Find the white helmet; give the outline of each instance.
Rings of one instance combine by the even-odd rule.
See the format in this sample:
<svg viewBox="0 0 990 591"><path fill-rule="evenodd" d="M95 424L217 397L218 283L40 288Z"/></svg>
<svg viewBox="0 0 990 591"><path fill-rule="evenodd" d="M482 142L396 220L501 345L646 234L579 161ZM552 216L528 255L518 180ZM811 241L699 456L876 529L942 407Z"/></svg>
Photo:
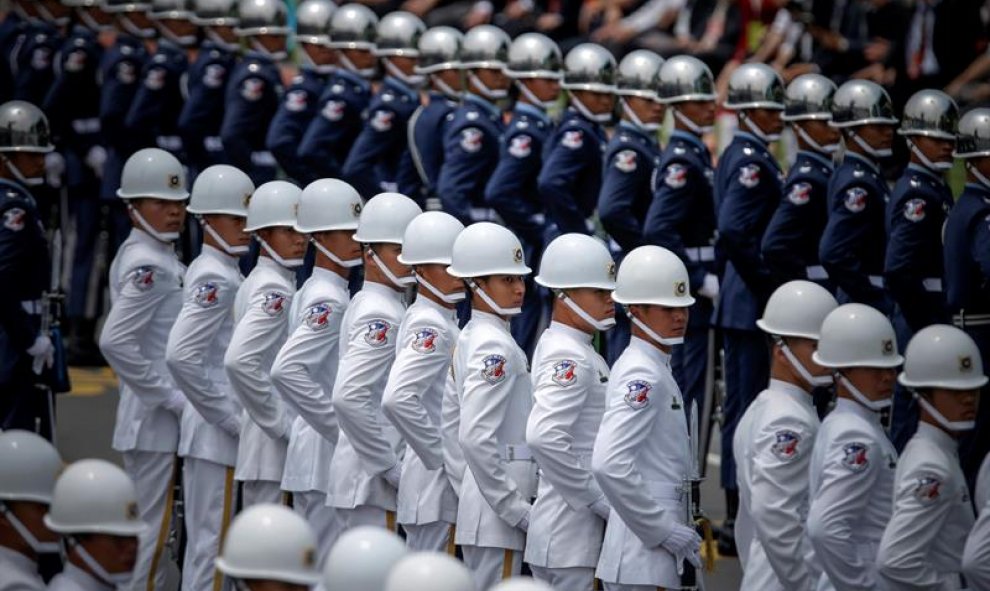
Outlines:
<svg viewBox="0 0 990 591"><path fill-rule="evenodd" d="M246 217L248 210L248 204L255 189L254 185L249 176L240 170L232 166L222 164L211 166L201 172L197 177L193 185L190 201L187 207L188 212L196 215L209 214L223 214Z"/></svg>
<svg viewBox="0 0 990 591"><path fill-rule="evenodd" d="M477 591L470 572L460 561L446 554L438 552L418 552L410 554L398 561L388 575L383 591L422 591L426 589L433 591Z"/></svg>
<svg viewBox="0 0 990 591"><path fill-rule="evenodd" d="M545 583L528 577L515 577L502 582L491 588L490 591L553 591L552 587Z"/></svg>
<svg viewBox="0 0 990 591"><path fill-rule="evenodd" d="M910 388L940 388L958 390L981 389L989 380L984 374L980 352L972 338L960 329L949 325L931 325L917 332L907 346L903 370L900 374L898 380L903 386Z"/></svg>
<svg viewBox="0 0 990 591"><path fill-rule="evenodd" d="M398 257L399 262L410 266L424 264L439 264L450 265L454 243L459 234L464 230L464 225L458 220L449 214L438 211L429 211L416 216L408 225L404 233L402 253Z"/></svg>
<svg viewBox="0 0 990 591"><path fill-rule="evenodd" d="M241 580L250 579L266 580L305 585L313 585L319 582L319 572L317 568L317 539L307 521L290 509L276 504L263 503L248 507L233 520L225 537L221 554L216 560L216 567L228 577Z"/></svg>
<svg viewBox="0 0 990 591"><path fill-rule="evenodd" d="M550 243L543 254L538 275L535 278L535 282L550 289L593 288L611 290L615 289L616 266L606 246L598 239L580 233L570 233L559 236Z"/></svg>
<svg viewBox="0 0 990 591"><path fill-rule="evenodd" d="M685 265L673 252L658 246L646 245L634 249L623 260L618 270L613 298L615 302L625 305L643 304L670 307L687 307L694 304L695 300L690 294L689 278Z"/></svg>
<svg viewBox="0 0 990 591"><path fill-rule="evenodd" d="M294 225L296 231L305 234L336 230L356 230L363 206L360 195L351 185L341 180L327 178L317 180L306 186L300 194L297 218Z"/></svg>
<svg viewBox="0 0 990 591"><path fill-rule="evenodd" d="M136 536L145 530L145 525L138 515L137 492L131 479L122 469L104 460L80 460L65 469L55 485L55 492L51 507L45 517L45 524L50 530L63 534L107 534L113 536Z"/></svg>
<svg viewBox="0 0 990 591"><path fill-rule="evenodd" d="M254 232L264 228L282 226L295 227L301 191L296 185L285 181L270 181L257 188L249 201L247 219L245 231Z"/></svg>
<svg viewBox="0 0 990 591"><path fill-rule="evenodd" d="M21 430L11 430L0 434L0 501L27 501L47 504L51 502L56 479L62 468L62 461L58 453L51 443L36 434Z"/></svg>
<svg viewBox="0 0 990 591"><path fill-rule="evenodd" d="M821 326L827 315L838 306L836 299L826 289L815 283L803 280L796 280L783 284L775 290L767 302L762 318L756 321L757 327L769 334L784 337L796 337L816 340L820 337Z"/></svg>
<svg viewBox="0 0 990 591"><path fill-rule="evenodd" d="M186 177L182 164L172 154L157 148L145 148L134 153L125 162L121 177L121 185L117 191L117 196L123 199L152 198L179 201L189 198L189 193L186 189Z"/></svg>
<svg viewBox="0 0 990 591"><path fill-rule="evenodd" d="M902 364L904 360L897 352L897 344L895 332L888 318L874 308L863 304L849 303L838 307L828 314L822 324L817 351L813 355L813 360L821 366L839 369L855 367L894 368Z"/></svg>
<svg viewBox="0 0 990 591"><path fill-rule="evenodd" d="M489 222L481 222L472 224L463 230L454 243L452 257L452 263L448 271L453 276L466 279L494 275L528 275L532 271L524 262L522 245L517 237L505 227Z"/></svg>
<svg viewBox="0 0 990 591"><path fill-rule="evenodd" d="M366 204L361 212L358 228L353 239L359 242L368 244L375 243L385 243L402 244L406 228L414 218L422 213L421 208L410 198L399 193L385 192L372 197Z"/></svg>
<svg viewBox="0 0 990 591"><path fill-rule="evenodd" d="M329 552L324 569L323 580L326 589L345 589L349 591L382 591L390 571L395 564L407 554L406 546L398 536L383 528L368 526L361 526L348 531L342 535Z"/></svg>

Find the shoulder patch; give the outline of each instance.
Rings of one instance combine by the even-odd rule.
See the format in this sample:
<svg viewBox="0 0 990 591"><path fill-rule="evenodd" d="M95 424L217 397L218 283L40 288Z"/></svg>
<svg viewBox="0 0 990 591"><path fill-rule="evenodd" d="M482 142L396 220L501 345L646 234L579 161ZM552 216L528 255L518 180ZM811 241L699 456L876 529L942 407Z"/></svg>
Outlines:
<svg viewBox="0 0 990 591"><path fill-rule="evenodd" d="M391 111L383 110L376 110L369 121L370 126L375 130L379 132L384 132L392 130L395 113Z"/></svg>
<svg viewBox="0 0 990 591"><path fill-rule="evenodd" d="M278 291L271 291L267 293L266 292L262 305L264 312L271 316L275 316L279 315L284 311L287 295Z"/></svg>
<svg viewBox="0 0 990 591"><path fill-rule="evenodd" d="M258 78L246 78L242 83L240 93L244 99L250 102L256 102L262 98L265 88L265 80Z"/></svg>
<svg viewBox="0 0 990 591"><path fill-rule="evenodd" d="M615 155L614 162L614 167L623 172L629 173L635 171L637 168L637 158L638 154L635 150L627 149L619 152Z"/></svg>
<svg viewBox="0 0 990 591"><path fill-rule="evenodd" d="M866 208L867 202L868 192L864 189L860 187L854 187L847 190L844 199L844 205L849 212L856 213L862 212Z"/></svg>
<svg viewBox="0 0 990 591"><path fill-rule="evenodd" d="M23 209L18 207L13 207L4 211L3 222L4 227L12 231L17 232L21 231L26 225L27 212Z"/></svg>
<svg viewBox="0 0 990 591"><path fill-rule="evenodd" d="M526 158L532 153L532 136L525 134L520 134L511 138L510 144L507 151L511 155L516 158Z"/></svg>
<svg viewBox="0 0 990 591"><path fill-rule="evenodd" d="M507 361L504 356L496 354L487 355L483 360L483 366L481 369L481 374L484 380L493 385L501 382L506 378L505 368Z"/></svg>
<svg viewBox="0 0 990 591"><path fill-rule="evenodd" d="M134 83L136 81L137 73L135 66L128 61L122 61L117 64L115 76L120 83L129 85Z"/></svg>
<svg viewBox="0 0 990 591"><path fill-rule="evenodd" d="M432 328L426 327L416 331L410 344L411 349L416 352L423 354L433 353L436 349L436 340L438 336L438 332Z"/></svg>
<svg viewBox="0 0 990 591"><path fill-rule="evenodd" d="M669 187L675 189L683 188L687 182L688 170L686 166L676 163L672 163L667 166L664 177L664 183Z"/></svg>
<svg viewBox="0 0 990 591"><path fill-rule="evenodd" d="M577 130L569 130L564 132L560 143L565 147L576 150L582 147L584 142L583 137L583 131L579 129Z"/></svg>
<svg viewBox="0 0 990 591"><path fill-rule="evenodd" d="M78 72L84 70L87 60L87 55L85 51L81 49L77 49L67 54L64 63L64 69L69 72Z"/></svg>
<svg viewBox="0 0 990 591"><path fill-rule="evenodd" d="M627 391L624 395L624 400L626 404L635 410L641 409L647 406L650 402L649 395L652 389L652 385L646 381L640 380L633 380L626 384Z"/></svg>
<svg viewBox="0 0 990 591"><path fill-rule="evenodd" d="M473 127L468 127L461 131L460 147L466 152L475 153L481 150L483 141L483 133L479 128Z"/></svg>
<svg viewBox="0 0 990 591"><path fill-rule="evenodd" d="M338 121L343 118L346 108L346 102L339 100L328 100L321 111L321 115L329 121Z"/></svg>
<svg viewBox="0 0 990 591"><path fill-rule="evenodd" d="M565 359L557 363L552 367L551 378L553 382L561 386L568 386L575 383L577 379L576 373L577 365L574 360Z"/></svg>
<svg viewBox="0 0 990 591"><path fill-rule="evenodd" d="M798 446L801 440L800 435L794 431L787 429L783 429L775 432L775 441L771 448L773 455L782 460L787 461L794 459L798 456Z"/></svg>
<svg viewBox="0 0 990 591"><path fill-rule="evenodd" d="M756 187L760 181L760 167L755 164L748 164L740 167L738 178L739 183L748 188Z"/></svg>
<svg viewBox="0 0 990 591"><path fill-rule="evenodd" d="M941 491L942 481L934 475L929 474L917 478L913 493L916 499L924 505L928 505L933 504L941 499Z"/></svg>
<svg viewBox="0 0 990 591"><path fill-rule="evenodd" d="M148 71L145 77L144 83L145 87L151 90L161 90L165 85L167 72L164 68L156 67Z"/></svg>
<svg viewBox="0 0 990 591"><path fill-rule="evenodd" d="M842 450L843 452L843 457L841 461L842 465L854 472L863 472L869 465L869 461L867 456L868 446L864 443L858 442L854 442L844 446Z"/></svg>
<svg viewBox="0 0 990 591"><path fill-rule="evenodd" d="M330 319L332 312L332 308L329 302L321 302L307 308L305 312L303 320L306 325L314 331L322 331L330 326Z"/></svg>
<svg viewBox="0 0 990 591"><path fill-rule="evenodd" d="M915 223L922 221L926 216L925 206L926 204L925 199L916 198L906 201L903 214L908 221Z"/></svg>
<svg viewBox="0 0 990 591"><path fill-rule="evenodd" d="M52 50L46 47L36 47L32 53L30 63L33 69L41 71L48 69L51 65Z"/></svg>
<svg viewBox="0 0 990 591"><path fill-rule="evenodd" d="M204 282L196 287L194 294L194 302L203 308L210 308L216 306L219 302L219 288L214 282Z"/></svg>
<svg viewBox="0 0 990 591"><path fill-rule="evenodd" d="M285 99L285 107L287 111L294 112L300 112L306 109L308 102L308 92L304 90L298 89L287 92Z"/></svg>
<svg viewBox="0 0 990 591"><path fill-rule="evenodd" d="M141 291L148 291L154 286L155 278L155 271L154 267L146 266L140 266L131 271L130 276L130 281L135 287Z"/></svg>
<svg viewBox="0 0 990 591"><path fill-rule="evenodd" d="M810 201L812 189L810 183L804 182L798 182L793 185L788 193L787 198L789 202L797 206L805 205Z"/></svg>
<svg viewBox="0 0 990 591"><path fill-rule="evenodd" d="M223 86L227 71L225 67L219 64L210 64L206 66L202 79L204 85L209 88L219 88Z"/></svg>
<svg viewBox="0 0 990 591"><path fill-rule="evenodd" d="M391 324L383 319L375 319L367 322L364 338L367 343L374 347L382 347L388 343L388 332L391 328Z"/></svg>

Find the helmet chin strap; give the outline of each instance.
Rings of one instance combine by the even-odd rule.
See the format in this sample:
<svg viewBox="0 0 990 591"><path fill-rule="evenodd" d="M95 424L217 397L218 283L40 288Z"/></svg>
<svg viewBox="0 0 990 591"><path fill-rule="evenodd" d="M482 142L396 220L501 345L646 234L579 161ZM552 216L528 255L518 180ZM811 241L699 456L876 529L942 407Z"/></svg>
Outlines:
<svg viewBox="0 0 990 591"><path fill-rule="evenodd" d="M67 540L70 550L74 550L96 578L100 579L105 583L112 586L120 586L129 582L133 577L133 571L129 571L112 573L108 572L103 565L98 562L73 536L68 536Z"/></svg>
<svg viewBox="0 0 990 591"><path fill-rule="evenodd" d="M16 165L8 158L4 155L0 155L5 168L15 177L15 179L26 186L33 187L41 186L45 181L45 176L29 177L24 175Z"/></svg>
<svg viewBox="0 0 990 591"><path fill-rule="evenodd" d="M69 18L66 16L56 18L48 8L44 6L44 4L39 2L36 7L36 9L45 21L59 27L64 26L69 23Z"/></svg>
<svg viewBox="0 0 990 591"><path fill-rule="evenodd" d="M773 337L776 343L780 348L789 363L806 383L813 388L828 386L834 383L833 377L829 375L819 376L814 376L794 354L783 338L777 336Z"/></svg>
<svg viewBox="0 0 990 591"><path fill-rule="evenodd" d="M839 147L839 142L823 145L816 141L801 125L797 124L793 126L793 128L798 136L813 150L824 155L830 155L836 152Z"/></svg>
<svg viewBox="0 0 990 591"><path fill-rule="evenodd" d="M59 553L59 544L56 542L43 542L38 539L9 508L5 502L0 501L0 512L20 536L29 546L35 552L41 554Z"/></svg>
<svg viewBox="0 0 990 591"><path fill-rule="evenodd" d="M286 259L281 256L259 235L255 234L255 238L266 252L276 263L285 268L289 269L293 269L301 266L304 262L302 258L296 258Z"/></svg>
<svg viewBox="0 0 990 591"><path fill-rule="evenodd" d="M490 307L495 314L503 317L514 316L522 313L521 307L503 308L494 301L474 279L468 279L468 286L481 298L484 303Z"/></svg>
<svg viewBox="0 0 990 591"><path fill-rule="evenodd" d="M264 46L257 37L252 36L249 42L250 45L253 50L266 55L276 61L286 60L288 55L286 50L275 51L271 51Z"/></svg>
<svg viewBox="0 0 990 591"><path fill-rule="evenodd" d="M976 177L980 183L984 185L986 188L990 188L990 180L986 176L979 172L976 166L972 165L968 159L965 164L966 170Z"/></svg>
<svg viewBox="0 0 990 591"><path fill-rule="evenodd" d="M425 76L415 74L411 75L404 72L393 63L388 57L382 59L386 72L391 76L395 77L414 89L422 86L425 81Z"/></svg>
<svg viewBox="0 0 990 591"><path fill-rule="evenodd" d="M767 133L764 131L744 113L741 113L739 118L743 125L755 136L767 143L777 141L780 137L780 133Z"/></svg>
<svg viewBox="0 0 990 591"><path fill-rule="evenodd" d="M304 67L316 72L323 74L330 74L337 68L332 64L316 64L310 55L305 50L301 50L300 52L302 64Z"/></svg>
<svg viewBox="0 0 990 591"><path fill-rule="evenodd" d="M228 41L223 38L211 27L207 27L205 32L206 38L215 44L229 51L237 51L240 47L238 43Z"/></svg>
<svg viewBox="0 0 990 591"><path fill-rule="evenodd" d="M650 122L652 123L644 123L631 107L624 97L620 97L620 101L624 115L638 127L646 131L655 132L662 126L662 123Z"/></svg>
<svg viewBox="0 0 990 591"><path fill-rule="evenodd" d="M363 261L360 257L352 259L344 260L339 257L329 249L324 246L317 240L312 235L309 239L311 244L320 252L336 264L346 268L353 268L361 265Z"/></svg>
<svg viewBox="0 0 990 591"><path fill-rule="evenodd" d="M142 230L161 242L168 243L175 241L180 238L180 232L162 232L157 230L152 226L147 221L141 214L132 204L128 203L127 208L130 214L135 218Z"/></svg>
<svg viewBox="0 0 990 591"><path fill-rule="evenodd" d="M130 17L125 14L119 16L120 20L125 31L133 36L144 39L149 39L155 36L155 29L152 27L148 28L144 27L140 27L133 22Z"/></svg>
<svg viewBox="0 0 990 591"><path fill-rule="evenodd" d="M592 121L600 123L607 123L611 121L612 117L612 113L608 111L601 113L594 113L589 110L577 96L570 92L570 104L575 107L582 116Z"/></svg>
<svg viewBox="0 0 990 591"><path fill-rule="evenodd" d="M956 421L950 421L942 414L927 400L917 392L912 389L912 396L925 411L934 418L936 422L944 428L949 431L957 432L973 430L976 425L976 420Z"/></svg>
<svg viewBox="0 0 990 591"><path fill-rule="evenodd" d="M518 89L521 95L526 98L529 103L545 110L556 104L557 100L544 101L539 98L532 90L530 90L526 84L520 80L514 80L514 84Z"/></svg>
<svg viewBox="0 0 990 591"><path fill-rule="evenodd" d="M953 166L953 161L941 161L935 162L928 158L918 146L907 136L906 142L910 150L921 162L925 167L934 172L940 173L950 170Z"/></svg>
<svg viewBox="0 0 990 591"><path fill-rule="evenodd" d="M864 140L855 130L850 130L849 135L864 152L873 157L878 159L888 157L892 155L892 149L888 148L884 149L877 149Z"/></svg>
<svg viewBox="0 0 990 591"><path fill-rule="evenodd" d="M671 106L674 118L690 131L699 136L709 133L713 130L713 126L700 126L684 114L674 105Z"/></svg>
<svg viewBox="0 0 990 591"><path fill-rule="evenodd" d="M597 319L593 317L579 306L563 291L557 291L557 298L561 301L584 321L597 331L606 331L612 328L616 325L616 320L612 317L601 319Z"/></svg>
<svg viewBox="0 0 990 591"><path fill-rule="evenodd" d="M892 398L887 398L879 400L871 400L850 382L841 372L837 372L837 379L849 392L858 403L867 408L874 411L880 411L889 407L892 405Z"/></svg>
<svg viewBox="0 0 990 591"><path fill-rule="evenodd" d="M436 297L442 301L449 304L456 304L466 299L466 292L460 291L449 293L444 293L427 280L421 275L414 272L413 277L418 281L419 285L425 288Z"/></svg>
<svg viewBox="0 0 990 591"><path fill-rule="evenodd" d="M182 47L190 47L195 44L197 37L194 35L178 35L166 25L160 22L159 21L156 25L159 32L162 36Z"/></svg>
<svg viewBox="0 0 990 591"><path fill-rule="evenodd" d="M226 253L233 256L238 256L247 253L250 247L246 245L232 246L201 216L196 216L204 230L220 247Z"/></svg>
<svg viewBox="0 0 990 591"><path fill-rule="evenodd" d="M658 343L665 346L670 346L681 345L684 341L684 337L664 337L652 329L639 319L632 314L628 307L626 309L626 313L631 322L645 333L653 340Z"/></svg>
<svg viewBox="0 0 990 591"><path fill-rule="evenodd" d="M358 68L353 62L343 51L338 51L338 60L345 68L363 78L372 78L375 74L375 67L363 68Z"/></svg>
<svg viewBox="0 0 990 591"><path fill-rule="evenodd" d="M495 100L502 99L508 96L508 89L493 89L486 85L473 71L469 70L467 76L469 81L482 96L491 100Z"/></svg>
<svg viewBox="0 0 990 591"><path fill-rule="evenodd" d="M368 251L372 259L383 273L394 286L398 288L403 289L415 283L417 279L412 275L403 277L399 277L392 272L392 271L377 254L371 246L368 246Z"/></svg>
<svg viewBox="0 0 990 591"><path fill-rule="evenodd" d="M460 99L461 93L453 88L443 80L440 76L431 74L430 77L431 82L444 94L449 98L456 100Z"/></svg>

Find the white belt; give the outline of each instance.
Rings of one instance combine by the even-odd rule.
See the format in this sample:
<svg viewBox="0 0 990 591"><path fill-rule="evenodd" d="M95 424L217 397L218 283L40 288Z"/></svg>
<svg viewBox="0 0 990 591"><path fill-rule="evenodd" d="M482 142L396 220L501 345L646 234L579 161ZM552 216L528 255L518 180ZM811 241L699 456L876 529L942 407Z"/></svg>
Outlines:
<svg viewBox="0 0 990 591"><path fill-rule="evenodd" d="M542 226L546 224L546 219L545 214L541 213L537 213L530 216L529 221L534 224Z"/></svg>
<svg viewBox="0 0 990 591"><path fill-rule="evenodd" d="M212 152L222 152L224 147L220 136L208 136L203 139L203 145L206 150Z"/></svg>
<svg viewBox="0 0 990 591"><path fill-rule="evenodd" d="M645 480L647 490L653 498L660 500L674 500L678 501L682 499L684 494L684 483L678 483L660 482Z"/></svg>
<svg viewBox="0 0 990 591"><path fill-rule="evenodd" d="M159 148L169 151L178 151L182 149L182 141L180 137L172 135L170 136L159 136L156 138L156 142Z"/></svg>
<svg viewBox="0 0 990 591"><path fill-rule="evenodd" d="M275 159L271 152L266 150L267 151L257 151L251 153L251 161L254 166L276 166L277 164Z"/></svg>
<svg viewBox="0 0 990 591"><path fill-rule="evenodd" d="M829 277L827 272L822 265L818 265L806 266L806 273L807 279L812 280L827 280Z"/></svg>
<svg viewBox="0 0 990 591"><path fill-rule="evenodd" d="M490 208L471 207L469 211L471 217L474 222L488 221L493 222L498 222L499 218L494 209Z"/></svg>
<svg viewBox="0 0 990 591"><path fill-rule="evenodd" d="M534 461L530 448L524 444L506 444L503 448L501 456L503 460L510 462L517 461Z"/></svg>
<svg viewBox="0 0 990 591"><path fill-rule="evenodd" d="M877 275L869 275L868 278L869 282L873 287L880 288L884 288L884 277Z"/></svg>
<svg viewBox="0 0 990 591"><path fill-rule="evenodd" d="M436 197L428 197L425 203L426 207L426 211L442 211L443 207L440 199Z"/></svg>
<svg viewBox="0 0 990 591"><path fill-rule="evenodd" d="M715 250L713 246L704 246L702 247L690 247L686 249L688 259L694 262L711 262L715 260Z"/></svg>
<svg viewBox="0 0 990 591"><path fill-rule="evenodd" d="M101 129L101 123L99 118L86 118L84 119L77 119L72 121L71 125L74 131L78 134L91 134L99 132Z"/></svg>
<svg viewBox="0 0 990 591"><path fill-rule="evenodd" d="M610 237L609 240L608 247L611 253L616 254L620 254L623 252L621 247L614 239Z"/></svg>
<svg viewBox="0 0 990 591"><path fill-rule="evenodd" d="M925 278L922 283L925 290L929 292L941 293L943 291L941 278Z"/></svg>
<svg viewBox="0 0 990 591"><path fill-rule="evenodd" d="M44 309L42 300L38 299L39 300L32 300L22 301L21 304L22 309L29 314L36 315L41 315Z"/></svg>
<svg viewBox="0 0 990 591"><path fill-rule="evenodd" d="M953 322L957 327L978 326L985 326L990 325L990 314L969 314L961 313L953 316Z"/></svg>

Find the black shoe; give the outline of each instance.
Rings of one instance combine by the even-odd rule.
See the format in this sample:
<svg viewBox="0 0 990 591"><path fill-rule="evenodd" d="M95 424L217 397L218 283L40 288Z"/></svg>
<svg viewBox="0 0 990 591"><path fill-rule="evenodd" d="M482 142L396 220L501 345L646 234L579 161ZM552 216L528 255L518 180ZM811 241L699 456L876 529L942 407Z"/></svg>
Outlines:
<svg viewBox="0 0 990 591"><path fill-rule="evenodd" d="M725 556L734 557L738 555L734 536L734 519L728 519L723 522L722 526L716 528L717 546L718 551L721 556Z"/></svg>

